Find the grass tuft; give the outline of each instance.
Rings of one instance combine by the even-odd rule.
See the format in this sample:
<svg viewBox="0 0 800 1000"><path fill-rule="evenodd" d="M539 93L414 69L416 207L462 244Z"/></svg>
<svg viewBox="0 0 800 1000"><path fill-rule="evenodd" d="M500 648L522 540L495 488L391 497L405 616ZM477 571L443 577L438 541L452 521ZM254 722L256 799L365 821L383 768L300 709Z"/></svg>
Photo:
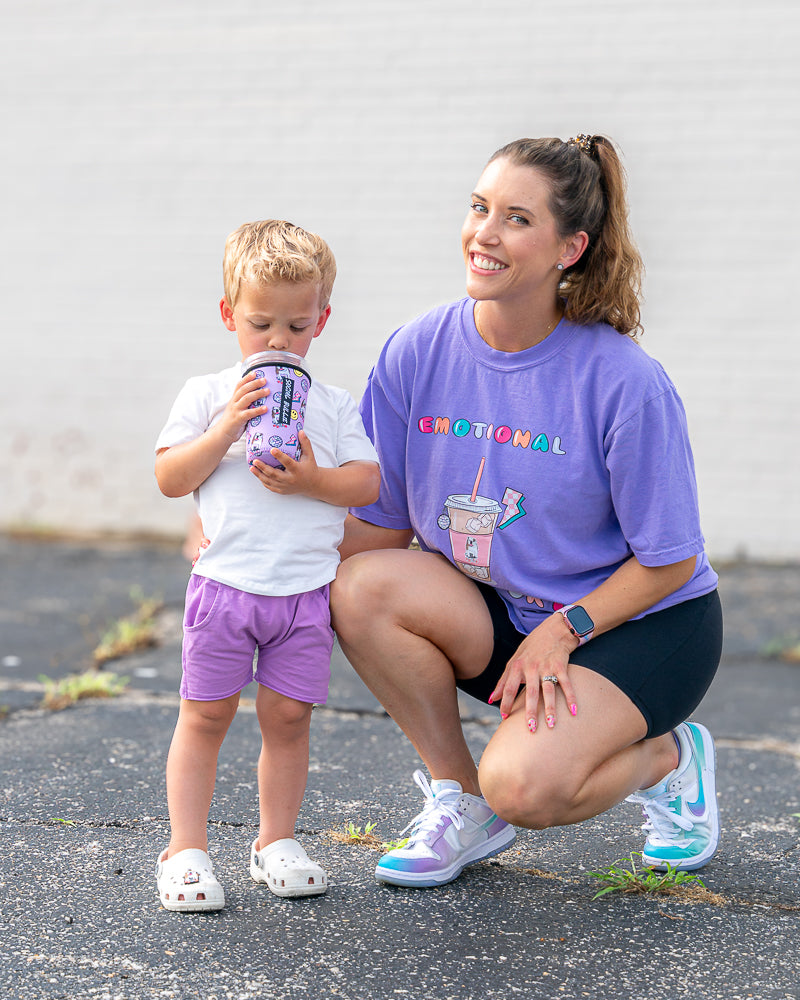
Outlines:
<svg viewBox="0 0 800 1000"><path fill-rule="evenodd" d="M761 648L761 654L768 658L781 660L792 663L800 663L800 635L796 632L781 634L768 642Z"/></svg>
<svg viewBox="0 0 800 1000"><path fill-rule="evenodd" d="M630 864L629 868L623 867L624 861L620 860L607 868L588 874L606 884L593 896L593 900L612 892L643 894L652 894L683 895L695 901L704 901L718 905L724 901L722 897L709 891L700 877L696 874L677 870L668 865L665 873L646 866L637 866L636 858L642 859L642 854L632 854L628 860Z"/></svg>
<svg viewBox="0 0 800 1000"><path fill-rule="evenodd" d="M60 680L54 680L41 674L39 679L45 688L42 706L54 711L63 709L81 700L91 698L109 698L122 694L129 679L109 672L100 672L94 669L89 669L83 673L71 675Z"/></svg>
<svg viewBox="0 0 800 1000"><path fill-rule="evenodd" d="M157 644L155 616L163 606L162 601L154 597L145 597L139 588L134 588L131 592L131 597L137 606L133 614L119 619L111 624L101 638L100 642L93 652L95 666L100 666L111 660L117 659L143 648L151 647Z"/></svg>
<svg viewBox="0 0 800 1000"><path fill-rule="evenodd" d="M329 830L328 834L333 839L340 843L360 846L383 851L391 850L404 846L408 842L408 838L387 842L381 841L373 832L378 824L374 822L367 822L363 830L360 826L356 826L352 821L348 821L343 830Z"/></svg>

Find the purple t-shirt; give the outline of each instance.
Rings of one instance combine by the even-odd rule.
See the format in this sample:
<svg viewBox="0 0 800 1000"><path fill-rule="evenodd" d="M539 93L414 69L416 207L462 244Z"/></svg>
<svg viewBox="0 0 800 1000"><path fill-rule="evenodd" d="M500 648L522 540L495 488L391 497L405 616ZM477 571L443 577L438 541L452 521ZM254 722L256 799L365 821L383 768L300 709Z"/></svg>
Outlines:
<svg viewBox="0 0 800 1000"><path fill-rule="evenodd" d="M707 560L699 520L694 467L682 402L662 367L632 340L606 325L580 326L563 319L545 341L522 352L504 353L489 347L478 334L473 317L474 300L466 298L427 313L394 332L372 372L360 407L365 426L380 455L382 478L380 500L352 512L367 522L395 529L413 529L423 550L440 552L473 579L495 587L507 605L516 627L527 634L553 609L581 599L611 575L632 553L645 566L667 565L697 555L693 578L648 611L658 610L714 590L718 578Z"/></svg>

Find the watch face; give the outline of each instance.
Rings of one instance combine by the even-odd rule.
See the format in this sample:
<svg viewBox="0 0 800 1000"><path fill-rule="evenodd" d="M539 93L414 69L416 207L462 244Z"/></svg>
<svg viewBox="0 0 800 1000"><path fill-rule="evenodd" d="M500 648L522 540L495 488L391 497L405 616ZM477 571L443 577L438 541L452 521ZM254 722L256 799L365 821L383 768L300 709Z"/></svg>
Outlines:
<svg viewBox="0 0 800 1000"><path fill-rule="evenodd" d="M574 630L576 634L580 637L587 635L594 630L594 622L582 606L576 606L565 612L565 616Z"/></svg>

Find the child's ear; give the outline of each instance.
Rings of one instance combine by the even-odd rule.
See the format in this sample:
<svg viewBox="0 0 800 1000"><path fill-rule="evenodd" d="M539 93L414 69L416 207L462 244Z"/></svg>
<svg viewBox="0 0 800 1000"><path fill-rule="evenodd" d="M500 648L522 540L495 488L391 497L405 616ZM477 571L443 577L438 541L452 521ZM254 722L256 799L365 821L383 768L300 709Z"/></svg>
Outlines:
<svg viewBox="0 0 800 1000"><path fill-rule="evenodd" d="M313 337L318 337L321 333L325 326L331 313L331 307L329 304L321 314L320 314Z"/></svg>
<svg viewBox="0 0 800 1000"><path fill-rule="evenodd" d="M220 310L223 323L228 330L235 332L236 326L233 311L224 296L220 301Z"/></svg>

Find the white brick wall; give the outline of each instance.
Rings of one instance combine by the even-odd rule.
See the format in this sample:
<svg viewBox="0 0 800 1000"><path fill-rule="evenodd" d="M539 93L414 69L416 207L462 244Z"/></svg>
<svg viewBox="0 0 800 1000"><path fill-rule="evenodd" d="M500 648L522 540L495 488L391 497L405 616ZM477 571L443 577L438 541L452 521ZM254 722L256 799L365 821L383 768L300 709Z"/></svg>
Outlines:
<svg viewBox="0 0 800 1000"><path fill-rule="evenodd" d="M708 545L714 557L800 558L800 410L796 386L800 350L793 284L799 271L797 185L800 8L793 2L729 0L572 0L571 4L517 0L494 6L469 0L319 0L289 4L267 0L138 0L134 5L98 0L4 0L0 9L0 265L2 361L0 368L0 524L84 529L182 531L190 503L161 498L152 477L152 442L186 375L225 366L236 354L217 312L223 239L240 221L267 216L287 217L325 235L340 266L332 320L311 353L318 374L359 394L379 347L392 328L425 308L463 293L458 232L469 192L490 152L518 135L605 131L621 144L630 176L633 222L647 265L644 347L663 361L684 396L693 435Z"/></svg>

